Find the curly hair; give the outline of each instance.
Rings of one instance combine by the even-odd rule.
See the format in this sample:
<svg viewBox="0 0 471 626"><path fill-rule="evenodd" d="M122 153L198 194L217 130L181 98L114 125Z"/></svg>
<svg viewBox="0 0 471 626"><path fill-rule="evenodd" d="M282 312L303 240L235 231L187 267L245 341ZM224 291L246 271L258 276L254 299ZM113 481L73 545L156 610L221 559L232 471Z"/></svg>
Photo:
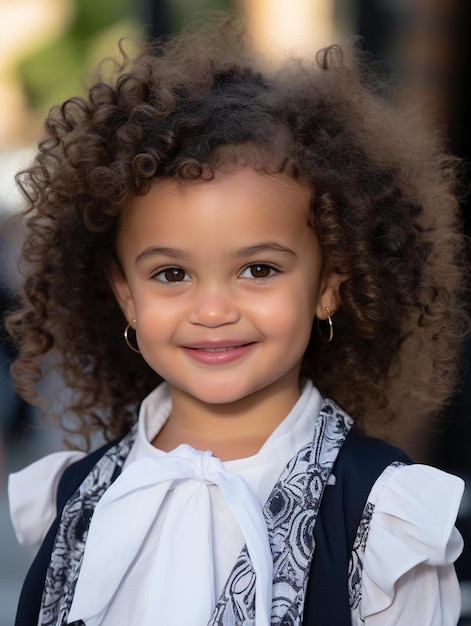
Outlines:
<svg viewBox="0 0 471 626"><path fill-rule="evenodd" d="M143 45L133 60L124 55L111 79L95 81L84 98L74 97L50 111L34 163L16 178L26 198L27 233L23 250L25 276L21 307L7 318L8 329L20 351L12 370L20 393L34 401L45 358L51 354L73 396L70 409L78 420L73 429L86 436L98 429L108 438L124 433L135 420L139 403L161 380L141 357L129 351L121 337L126 322L106 279L110 264L117 263L115 241L122 211L134 196L146 193L157 177L196 178L210 176L219 167L248 165L261 171L280 172L308 181L312 188L311 225L319 240L324 258L347 279L341 283L333 342L325 343L314 327L301 372L352 415L358 428L372 435L389 436L395 429L435 413L454 387L459 343L463 333L463 308L459 301L463 278L463 245L456 195L456 160L444 150L438 137L376 94L364 74L336 45L319 52L312 62L294 60L272 69L251 53L242 27L225 19L214 28L185 32L170 39Z"/></svg>

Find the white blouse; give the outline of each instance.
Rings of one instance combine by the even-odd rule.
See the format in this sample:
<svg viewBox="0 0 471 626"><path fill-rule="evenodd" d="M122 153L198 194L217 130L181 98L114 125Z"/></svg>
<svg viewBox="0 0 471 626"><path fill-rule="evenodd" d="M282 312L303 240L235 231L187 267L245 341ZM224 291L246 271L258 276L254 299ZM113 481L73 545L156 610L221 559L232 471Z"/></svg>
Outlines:
<svg viewBox="0 0 471 626"><path fill-rule="evenodd" d="M120 477L106 492L95 510L86 544L83 563L68 621L82 619L87 626L126 624L154 624L157 606L160 624L198 626L207 622L243 544L249 545L257 582L257 624L270 624L271 570L267 533L261 510L283 468L299 449L311 441L316 418L324 400L309 380L292 410L254 457L225 462L184 445L167 454L150 444L171 413L171 399L167 384L162 384L142 402L137 435ZM365 551L362 581L361 616L367 626L418 624L425 626L456 626L460 613L460 592L453 564L462 549L462 540L454 525L463 489L463 481L436 469L420 465L388 467L374 484L368 500L375 505ZM39 544L55 517L55 494L63 469L83 456L83 452L57 452L10 476L9 489L11 516L19 542L28 545ZM169 466L169 480L155 483L153 467L164 460ZM196 477L185 474L189 462L198 468Z"/></svg>

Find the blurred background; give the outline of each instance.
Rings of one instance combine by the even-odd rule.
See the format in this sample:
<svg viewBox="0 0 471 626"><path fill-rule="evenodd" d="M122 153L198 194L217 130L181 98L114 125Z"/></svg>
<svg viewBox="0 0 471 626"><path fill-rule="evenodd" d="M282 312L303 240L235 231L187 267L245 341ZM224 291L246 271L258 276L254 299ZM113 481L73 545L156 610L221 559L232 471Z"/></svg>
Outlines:
<svg viewBox="0 0 471 626"><path fill-rule="evenodd" d="M8 0L0 1L0 317L14 300L15 286L18 280L15 261L21 239L22 223L15 217L21 208L21 199L14 185L14 174L31 159L42 129L42 122L50 106L81 92L82 79L94 70L102 58L117 55L117 42L123 35L147 40L178 31L187 20L207 10L229 10L244 17L256 43L262 51L275 56L290 51L307 54L322 46L355 38L355 45L367 51L378 64L378 70L398 85L398 97L410 102L426 116L433 118L443 128L450 150L464 159L464 182L469 181L470 50L471 4L468 0L225 0ZM39 422L36 411L16 397L8 372L13 354L0 325L0 626L13 624L16 604L21 584L33 555L31 551L18 547L9 519L6 495L6 476L47 453L61 448L60 434L54 427ZM430 463L469 479L471 472L471 425L469 396L470 378L468 367L470 344L463 346L462 385L439 419L426 425L420 433L404 442L404 447L417 461ZM471 556L468 548L457 564L463 595L462 626L471 625ZM459 526L462 533L471 543L471 493L468 488L460 513ZM464 231L470 234L469 201L464 189L462 202Z"/></svg>

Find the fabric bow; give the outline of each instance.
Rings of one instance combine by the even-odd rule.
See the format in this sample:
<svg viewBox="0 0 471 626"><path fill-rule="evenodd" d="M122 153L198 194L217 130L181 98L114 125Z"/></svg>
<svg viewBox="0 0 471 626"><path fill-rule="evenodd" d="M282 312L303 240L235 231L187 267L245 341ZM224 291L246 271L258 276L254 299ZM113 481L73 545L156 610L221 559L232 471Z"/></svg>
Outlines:
<svg viewBox="0 0 471 626"><path fill-rule="evenodd" d="M112 601L133 565L162 507L167 507L151 572L146 572L142 582L147 586L146 605L142 610L141 626L200 626L208 622L215 605L214 573L209 485L218 485L242 532L256 577L256 626L270 626L273 564L266 524L261 508L252 490L240 476L227 471L220 460L212 456L211 451L201 452L182 444L164 457L146 457L133 462L107 490L97 505L90 526L81 568L68 621L83 620L87 626L101 626ZM175 489L169 502L165 499L171 489Z"/></svg>

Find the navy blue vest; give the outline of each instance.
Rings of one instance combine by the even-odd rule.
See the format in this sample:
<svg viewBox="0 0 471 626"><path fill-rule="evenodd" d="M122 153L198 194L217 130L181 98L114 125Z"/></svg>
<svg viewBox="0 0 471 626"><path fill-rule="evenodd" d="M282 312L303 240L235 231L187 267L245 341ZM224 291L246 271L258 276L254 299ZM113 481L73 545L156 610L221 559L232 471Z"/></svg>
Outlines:
<svg viewBox="0 0 471 626"><path fill-rule="evenodd" d="M394 461L412 463L403 451L382 441L365 437L351 430L341 449L333 469L336 480L335 486L326 486L314 532L316 545L310 572L305 602L303 626L351 626L347 581L349 560L357 530L367 498L373 484L385 468ZM15 626L37 626L41 600L47 570L63 507L101 457L116 441L93 452L66 469L59 483L57 497L57 516L43 542L26 577L20 597Z"/></svg>

